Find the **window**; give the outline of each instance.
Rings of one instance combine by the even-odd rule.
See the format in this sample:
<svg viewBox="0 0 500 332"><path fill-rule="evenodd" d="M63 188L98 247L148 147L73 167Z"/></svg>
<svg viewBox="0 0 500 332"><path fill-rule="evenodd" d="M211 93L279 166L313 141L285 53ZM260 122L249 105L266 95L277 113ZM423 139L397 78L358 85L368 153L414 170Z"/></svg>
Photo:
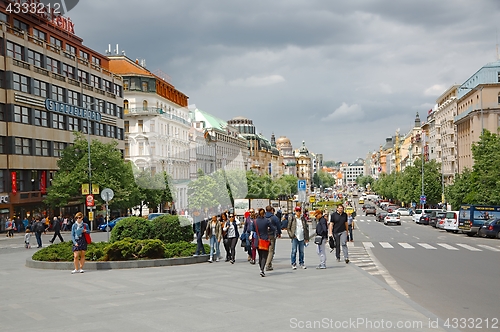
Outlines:
<svg viewBox="0 0 500 332"><path fill-rule="evenodd" d="M148 90L148 82L142 82L142 90L143 92L147 92Z"/></svg>
<svg viewBox="0 0 500 332"><path fill-rule="evenodd" d="M29 93L29 78L26 76L20 75L16 73L13 73L13 89L19 91L27 93Z"/></svg>
<svg viewBox="0 0 500 332"><path fill-rule="evenodd" d="M7 41L7 56L20 60L24 60L23 53L23 47L17 44Z"/></svg>
<svg viewBox="0 0 500 332"><path fill-rule="evenodd" d="M68 117L68 130L71 131L78 131L79 126L78 119L73 117Z"/></svg>
<svg viewBox="0 0 500 332"><path fill-rule="evenodd" d="M50 43L56 46L61 49L62 49L62 41L52 36L50 36Z"/></svg>
<svg viewBox="0 0 500 332"><path fill-rule="evenodd" d="M48 126L48 114L46 111L36 110L34 111L35 115L34 119L35 123L34 122L35 126L49 127Z"/></svg>
<svg viewBox="0 0 500 332"><path fill-rule="evenodd" d="M127 110L129 109L129 104L128 100L124 100L124 109Z"/></svg>
<svg viewBox="0 0 500 332"><path fill-rule="evenodd" d="M5 154L6 151L5 146L6 137L4 136L0 136L0 154Z"/></svg>
<svg viewBox="0 0 500 332"><path fill-rule="evenodd" d="M49 156L49 142L47 141L39 140L35 140L35 155L38 156Z"/></svg>
<svg viewBox="0 0 500 332"><path fill-rule="evenodd" d="M145 99L143 102L143 110L147 110L148 106L148 103Z"/></svg>
<svg viewBox="0 0 500 332"><path fill-rule="evenodd" d="M141 142L139 144L139 156L142 156L144 153L144 144L145 143Z"/></svg>
<svg viewBox="0 0 500 332"><path fill-rule="evenodd" d="M71 45L66 43L66 50L67 52L72 54L76 54L76 49L75 47Z"/></svg>
<svg viewBox="0 0 500 332"><path fill-rule="evenodd" d="M112 93L112 83L109 81L103 79L102 82L103 82L104 90L107 92Z"/></svg>
<svg viewBox="0 0 500 332"><path fill-rule="evenodd" d="M4 121L5 117L5 104L0 104L0 121Z"/></svg>
<svg viewBox="0 0 500 332"><path fill-rule="evenodd" d="M13 19L14 27L15 27L21 30L29 32L29 25L23 22L16 19Z"/></svg>
<svg viewBox="0 0 500 332"><path fill-rule="evenodd" d="M105 136L112 138L116 138L116 131L114 126L109 125L105 126L107 127L107 135Z"/></svg>
<svg viewBox="0 0 500 332"><path fill-rule="evenodd" d="M53 114L53 128L56 129L66 130L65 121L65 115L59 114Z"/></svg>
<svg viewBox="0 0 500 332"><path fill-rule="evenodd" d="M42 67L42 54L31 50L28 50L28 61L29 63L39 67Z"/></svg>
<svg viewBox="0 0 500 332"><path fill-rule="evenodd" d="M59 142L54 142L53 156L56 157L61 157L62 155L62 153L65 148L65 143Z"/></svg>
<svg viewBox="0 0 500 332"><path fill-rule="evenodd" d="M129 143L125 143L125 157L129 157L130 155L130 148Z"/></svg>
<svg viewBox="0 0 500 332"><path fill-rule="evenodd" d="M5 83L4 75L5 77L5 73L4 71L0 71L0 88L5 88L4 81Z"/></svg>
<svg viewBox="0 0 500 332"><path fill-rule="evenodd" d="M46 41L47 40L46 35L47 37L46 33L39 30L35 28L33 28L33 35L38 38L44 40L42 41Z"/></svg>
<svg viewBox="0 0 500 332"><path fill-rule="evenodd" d="M156 146L155 148L155 142L150 142L150 153L151 155L155 155Z"/></svg>
<svg viewBox="0 0 500 332"><path fill-rule="evenodd" d="M91 75L91 82L92 86L97 87L95 88L100 88L101 86L100 77L93 75Z"/></svg>
<svg viewBox="0 0 500 332"><path fill-rule="evenodd" d="M35 79L33 85L34 83L34 94L41 97L46 98L48 97L48 83L40 81Z"/></svg>
<svg viewBox="0 0 500 332"><path fill-rule="evenodd" d="M80 131L86 134L88 134L88 129L87 120L82 120L80 123Z"/></svg>
<svg viewBox="0 0 500 332"><path fill-rule="evenodd" d="M124 121L124 125L125 133L129 133L129 121Z"/></svg>
<svg viewBox="0 0 500 332"><path fill-rule="evenodd" d="M138 132L141 133L143 132L143 120L138 120L138 130L139 128Z"/></svg>
<svg viewBox="0 0 500 332"><path fill-rule="evenodd" d="M155 131L155 122L156 121L152 120L150 122L150 132L154 133Z"/></svg>
<svg viewBox="0 0 500 332"><path fill-rule="evenodd" d="M89 80L89 74L87 72L80 70L78 70L78 80L81 82L88 84Z"/></svg>
<svg viewBox="0 0 500 332"><path fill-rule="evenodd" d="M105 131L104 124L100 123L96 123L96 131L95 135L99 136L103 136L105 135Z"/></svg>
<svg viewBox="0 0 500 332"><path fill-rule="evenodd" d="M22 155L31 155L31 152L30 139L26 138L17 138L16 136L15 141L15 154Z"/></svg>
<svg viewBox="0 0 500 332"><path fill-rule="evenodd" d="M121 107L117 106L116 107L116 116L121 119L123 118L123 112Z"/></svg>
<svg viewBox="0 0 500 332"><path fill-rule="evenodd" d="M129 80L124 80L123 83L123 90L128 91L129 89Z"/></svg>
<svg viewBox="0 0 500 332"><path fill-rule="evenodd" d="M106 105L106 114L113 115L115 115L115 104L110 103L109 101Z"/></svg>
<svg viewBox="0 0 500 332"><path fill-rule="evenodd" d="M89 54L81 50L79 52L80 59L81 58L88 60L89 60Z"/></svg>
<svg viewBox="0 0 500 332"><path fill-rule="evenodd" d="M49 57L47 57L47 62L46 69L55 73L59 73L60 71L60 62L57 60L53 59Z"/></svg>
<svg viewBox="0 0 500 332"><path fill-rule="evenodd" d="M0 13L0 21L7 22L8 22L8 17L5 13L1 12Z"/></svg>
<svg viewBox="0 0 500 332"><path fill-rule="evenodd" d="M122 92L122 87L120 85L116 84L114 84L114 94L119 97L123 97Z"/></svg>
<svg viewBox="0 0 500 332"><path fill-rule="evenodd" d="M79 104L79 93L71 90L67 90L68 98L68 104L76 106L80 105Z"/></svg>
<svg viewBox="0 0 500 332"><path fill-rule="evenodd" d="M121 128L117 128L117 138L121 140L125 139L124 138L124 136L123 129Z"/></svg>
<svg viewBox="0 0 500 332"><path fill-rule="evenodd" d="M74 79L75 77L75 67L68 65L64 63L63 62L62 69L62 74L67 77Z"/></svg>
<svg viewBox="0 0 500 332"><path fill-rule="evenodd" d="M64 89L61 87L53 85L52 88L52 99L61 102L65 102L64 93Z"/></svg>
<svg viewBox="0 0 500 332"><path fill-rule="evenodd" d="M94 63L96 65L101 66L101 59L94 56L92 56L92 63Z"/></svg>
<svg viewBox="0 0 500 332"><path fill-rule="evenodd" d="M89 109L94 109L94 105L92 105L92 97L91 97L87 95L83 95L82 99L83 103L82 107Z"/></svg>

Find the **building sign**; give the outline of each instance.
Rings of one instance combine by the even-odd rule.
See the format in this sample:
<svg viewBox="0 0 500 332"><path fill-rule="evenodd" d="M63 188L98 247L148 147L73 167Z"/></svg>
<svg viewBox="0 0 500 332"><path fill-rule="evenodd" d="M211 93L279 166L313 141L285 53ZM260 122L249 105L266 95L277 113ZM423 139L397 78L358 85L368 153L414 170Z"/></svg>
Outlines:
<svg viewBox="0 0 500 332"><path fill-rule="evenodd" d="M0 197L0 204L8 204L9 202L9 195L5 194L1 194Z"/></svg>
<svg viewBox="0 0 500 332"><path fill-rule="evenodd" d="M16 195L17 191L17 174L14 170L12 173L11 171L11 178L12 194L15 195Z"/></svg>
<svg viewBox="0 0 500 332"><path fill-rule="evenodd" d="M34 0L7 0L11 3L6 8L6 12L17 14L28 14L35 15L41 18L51 25L61 30L74 34L74 24L71 19L63 16L62 13L69 8L64 7L58 2L51 3L46 1ZM48 2L47 4L42 3L44 2Z"/></svg>
<svg viewBox="0 0 500 332"><path fill-rule="evenodd" d="M47 173L46 171L42 171L41 173L40 190L42 195L43 195L47 193L47 179L46 175Z"/></svg>
<svg viewBox="0 0 500 332"><path fill-rule="evenodd" d="M45 106L46 110L76 116L85 119L87 119L99 122L102 120L102 116L100 112L90 110L67 104L50 99L46 99Z"/></svg>

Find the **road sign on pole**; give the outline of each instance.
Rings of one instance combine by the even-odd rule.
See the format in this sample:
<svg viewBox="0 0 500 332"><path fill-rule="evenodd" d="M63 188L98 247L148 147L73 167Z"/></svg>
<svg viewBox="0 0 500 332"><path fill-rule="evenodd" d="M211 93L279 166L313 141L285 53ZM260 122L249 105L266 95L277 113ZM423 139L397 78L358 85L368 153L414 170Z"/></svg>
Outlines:
<svg viewBox="0 0 500 332"><path fill-rule="evenodd" d="M109 188L104 188L101 193L101 197L106 203L106 225L107 237L109 243L109 215L108 202L113 199L114 195L114 194L113 190Z"/></svg>
<svg viewBox="0 0 500 332"><path fill-rule="evenodd" d="M298 189L299 193L301 191L306 191L307 187L307 185L306 180L298 180Z"/></svg>

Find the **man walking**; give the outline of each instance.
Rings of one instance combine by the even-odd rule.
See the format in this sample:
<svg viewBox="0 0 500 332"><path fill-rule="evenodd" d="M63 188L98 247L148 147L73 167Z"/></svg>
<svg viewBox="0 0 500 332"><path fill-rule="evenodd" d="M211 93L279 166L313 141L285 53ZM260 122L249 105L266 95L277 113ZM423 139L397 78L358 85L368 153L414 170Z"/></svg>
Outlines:
<svg viewBox="0 0 500 332"><path fill-rule="evenodd" d="M202 217L200 211L195 211L194 214L194 221L193 228L195 235L196 233L197 247L194 256L202 255L206 255L205 249L203 245L203 240L202 240L204 232L205 232L207 223L207 219Z"/></svg>
<svg viewBox="0 0 500 332"><path fill-rule="evenodd" d="M344 213L344 208L342 204L339 204L336 211L331 214L328 234L335 238L336 253L337 262L340 262L340 247L342 244L342 249L346 265L348 262L349 264L348 250L346 242L347 242L348 225L347 214Z"/></svg>
<svg viewBox="0 0 500 332"><path fill-rule="evenodd" d="M281 237L281 223L277 216L273 213L275 209L270 206L266 206L266 211L265 218L269 219L271 223L275 228L275 232L269 233L269 237L270 243L269 250L266 262L266 271L273 271L272 261L275 253L276 239Z"/></svg>
<svg viewBox="0 0 500 332"><path fill-rule="evenodd" d="M42 234L45 230L45 227L43 222L41 221L40 216L36 216L35 219L35 224L34 222L32 231L36 234L35 235L37 242L37 248L41 248L42 246L42 237L41 239Z"/></svg>
<svg viewBox="0 0 500 332"><path fill-rule="evenodd" d="M55 216L54 216L52 225L54 232L53 238L48 242L53 243L57 236L58 236L61 242L65 242L64 241L60 232L61 231L61 227L60 220Z"/></svg>
<svg viewBox="0 0 500 332"><path fill-rule="evenodd" d="M295 209L295 215L291 217L287 227L287 231L292 243L291 259L292 269L295 270L297 269L296 260L297 248L299 252L299 264L301 268L306 269L304 262L304 249L305 243L309 243L309 233L307 221L301 215L301 207L297 206Z"/></svg>

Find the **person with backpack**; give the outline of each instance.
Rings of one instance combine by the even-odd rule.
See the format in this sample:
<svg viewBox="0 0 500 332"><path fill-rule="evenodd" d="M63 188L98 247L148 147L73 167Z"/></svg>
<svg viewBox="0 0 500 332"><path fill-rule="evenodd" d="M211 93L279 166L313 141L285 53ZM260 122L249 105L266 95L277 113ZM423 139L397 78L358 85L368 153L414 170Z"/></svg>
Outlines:
<svg viewBox="0 0 500 332"><path fill-rule="evenodd" d="M42 233L45 232L45 228L44 224L41 220L40 216L37 215L35 218L35 222L33 225L33 230L32 230L35 234L35 235L37 242L37 248L41 248L42 246Z"/></svg>
<svg viewBox="0 0 500 332"><path fill-rule="evenodd" d="M315 212L315 217L318 221L316 227L316 235L321 237L321 243L317 245L317 253L320 259L320 263L317 267L317 269L326 269L326 253L325 248L328 236L328 228L326 219L323 215L323 213L320 209Z"/></svg>
<svg viewBox="0 0 500 332"><path fill-rule="evenodd" d="M274 208L268 205L266 208L265 218L267 218L275 228L275 232L269 233L269 237L270 243L269 250L266 263L266 271L272 271L273 269L272 262L275 252L276 243L276 239L281 237L281 223L277 216L274 213Z"/></svg>

